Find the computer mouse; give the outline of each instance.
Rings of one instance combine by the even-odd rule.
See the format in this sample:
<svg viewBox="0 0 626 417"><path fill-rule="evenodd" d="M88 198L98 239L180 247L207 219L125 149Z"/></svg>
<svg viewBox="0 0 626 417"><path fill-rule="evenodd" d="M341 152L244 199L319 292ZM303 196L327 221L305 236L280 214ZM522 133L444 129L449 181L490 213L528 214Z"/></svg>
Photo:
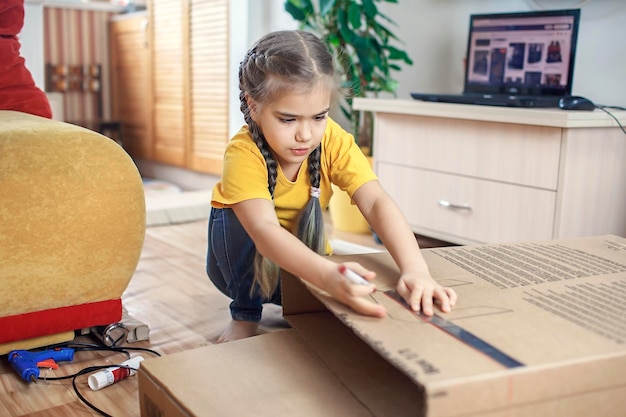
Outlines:
<svg viewBox="0 0 626 417"><path fill-rule="evenodd" d="M560 109L567 110L594 110L596 106L592 101L584 97L578 96L565 96L560 99L558 104Z"/></svg>

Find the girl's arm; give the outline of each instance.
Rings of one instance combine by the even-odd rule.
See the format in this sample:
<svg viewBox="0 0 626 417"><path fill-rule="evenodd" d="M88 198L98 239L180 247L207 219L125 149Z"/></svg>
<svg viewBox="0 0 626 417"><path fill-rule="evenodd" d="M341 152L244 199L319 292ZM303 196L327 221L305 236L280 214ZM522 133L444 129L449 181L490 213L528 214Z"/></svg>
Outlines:
<svg viewBox="0 0 626 417"><path fill-rule="evenodd" d="M277 218L272 202L264 199L252 199L238 203L232 207L242 225L254 242L257 249L261 254L289 272L328 292L331 296L362 314L380 317L386 315L385 308L362 297L376 290L374 285L358 285L350 284L347 279L340 274L338 265L327 258L319 255L314 252L288 231L282 228ZM374 274L367 274L366 270L355 264L350 266L367 278L372 279Z"/></svg>
<svg viewBox="0 0 626 417"><path fill-rule="evenodd" d="M451 308L456 302L457 296L453 289L441 287L431 276L416 239L406 219L394 201L384 190L378 181L370 181L361 186L353 195L353 199L368 222L376 232L400 269L401 275L397 287L399 293L415 312L421 310L427 315L433 315L433 301L437 302L442 311L449 312Z"/></svg>

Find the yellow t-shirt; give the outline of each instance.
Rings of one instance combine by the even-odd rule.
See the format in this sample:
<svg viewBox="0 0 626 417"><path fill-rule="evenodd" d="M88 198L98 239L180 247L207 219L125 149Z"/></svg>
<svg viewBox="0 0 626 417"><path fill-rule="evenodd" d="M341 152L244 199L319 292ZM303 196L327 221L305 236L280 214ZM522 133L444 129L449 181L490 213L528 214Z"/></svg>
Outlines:
<svg viewBox="0 0 626 417"><path fill-rule="evenodd" d="M272 200L268 187L268 175L265 161L249 132L247 126L243 126L237 134L230 141L225 151L223 170L221 181L214 186L212 194L212 206L219 208L228 207L242 201L258 198ZM371 167L370 163L356 144L353 137L329 117L322 141L320 184L320 202L322 209L326 209L332 195L331 182L347 192L350 196L362 185L377 178ZM296 181L287 180L279 165L273 202L280 225L293 233L295 229L295 221L300 211L306 204L310 197L310 185L307 169L307 160L300 166Z"/></svg>

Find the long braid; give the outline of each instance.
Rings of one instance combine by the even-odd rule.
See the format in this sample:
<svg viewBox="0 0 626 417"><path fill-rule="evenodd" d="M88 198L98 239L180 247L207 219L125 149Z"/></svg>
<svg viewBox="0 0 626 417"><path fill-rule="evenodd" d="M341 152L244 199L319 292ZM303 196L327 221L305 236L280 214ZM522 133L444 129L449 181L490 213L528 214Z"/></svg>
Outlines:
<svg viewBox="0 0 626 417"><path fill-rule="evenodd" d="M249 128L252 136L255 142L266 162L268 174L268 190L273 197L277 179L277 163L272 152L263 135L255 122L251 121L249 124Z"/></svg>
<svg viewBox="0 0 626 417"><path fill-rule="evenodd" d="M259 66L262 56L258 56L253 52L249 53L241 64L239 69L240 89L239 100L240 98L240 109L248 126L250 132L255 143L259 149L266 162L268 174L268 189L273 197L276 182L277 174L277 164L264 136L257 124L252 118L246 97L246 94L242 80L244 79L245 71L249 65Z"/></svg>
<svg viewBox="0 0 626 417"><path fill-rule="evenodd" d="M268 175L268 189L273 198L276 185L278 165L274 155L258 125L253 119L248 99L253 99L257 106L270 101L276 96L297 86L310 86L318 85L320 81L326 82L334 97L339 85L332 58L323 42L308 32L296 31L277 31L267 35L251 48L239 67L240 107L252 138L260 151L266 163ZM308 171L311 188L311 197L300 213L297 222L296 236L310 248L320 254L325 254L327 245L322 210L319 200L320 184L321 144L308 157ZM276 264L264 257L257 251L254 264L255 270L255 281L262 295L269 299L278 285L280 269ZM255 292L255 288L250 288L251 294Z"/></svg>
<svg viewBox="0 0 626 417"><path fill-rule="evenodd" d="M296 236L315 252L321 254L326 254L326 240L322 209L319 201L321 145L320 145L308 156L308 170L311 187L310 197L307 203L300 213L297 222Z"/></svg>
<svg viewBox="0 0 626 417"><path fill-rule="evenodd" d="M273 198L276 183L277 173L277 164L269 146L257 123L252 118L246 97L246 93L242 82L245 78L245 71L248 66L259 65L256 62L250 63L251 59L256 61L255 53L249 53L241 64L239 70L240 90L240 109L248 126L249 131L254 141L266 162L268 177L268 189ZM254 280L258 286L260 292L264 297L269 299L278 284L280 269L276 264L263 256L257 251L255 255L254 264ZM253 285L250 289L251 296L256 291Z"/></svg>

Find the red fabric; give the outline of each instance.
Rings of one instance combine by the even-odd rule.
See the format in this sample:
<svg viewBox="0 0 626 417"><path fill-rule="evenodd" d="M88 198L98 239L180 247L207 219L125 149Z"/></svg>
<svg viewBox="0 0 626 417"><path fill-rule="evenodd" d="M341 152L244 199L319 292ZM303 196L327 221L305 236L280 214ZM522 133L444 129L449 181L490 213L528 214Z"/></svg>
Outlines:
<svg viewBox="0 0 626 417"><path fill-rule="evenodd" d="M76 330L120 322L122 317L122 307L121 298L103 301L28 313L0 318L0 344Z"/></svg>
<svg viewBox="0 0 626 417"><path fill-rule="evenodd" d="M51 109L46 96L35 84L31 74L26 67L24 58L20 56L20 44L17 37L23 26L24 20L24 0L0 0L0 110L15 110L48 118L52 117Z"/></svg>

